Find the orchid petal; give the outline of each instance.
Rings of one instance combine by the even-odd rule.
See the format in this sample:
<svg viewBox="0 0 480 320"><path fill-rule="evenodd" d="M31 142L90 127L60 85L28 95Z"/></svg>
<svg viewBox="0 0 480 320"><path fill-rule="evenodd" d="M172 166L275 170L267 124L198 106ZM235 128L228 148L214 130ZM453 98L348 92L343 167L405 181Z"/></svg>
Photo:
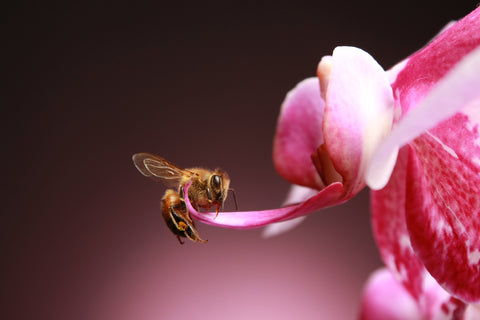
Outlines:
<svg viewBox="0 0 480 320"><path fill-rule="evenodd" d="M401 148L395 169L389 182L384 189L377 191L372 191L372 210L373 228L375 239L379 247L382 258L385 264L399 282L417 303L422 314L429 319L444 319L447 314L458 314L464 311L465 305L456 299L449 299L449 294L427 273L423 264L417 257L411 245L406 222L407 180L407 170L409 158L409 147ZM453 316L446 319L458 319Z"/></svg>
<svg viewBox="0 0 480 320"><path fill-rule="evenodd" d="M426 272L425 274L423 286L423 299L418 301L419 306L426 319L444 319L459 320L464 319L464 315L467 304L453 297L441 287L431 275Z"/></svg>
<svg viewBox="0 0 480 320"><path fill-rule="evenodd" d="M392 85L396 98L401 106L404 114L417 107L419 101L426 96L431 89L436 86L437 82L446 76L454 66L480 45L480 8L478 8L456 23L448 25L431 41L423 48L410 57L407 65L397 79Z"/></svg>
<svg viewBox="0 0 480 320"><path fill-rule="evenodd" d="M317 189L321 189L325 187L318 173L317 168L312 164L311 156L323 142L322 124L325 104L320 92L320 85L317 78L309 78L304 80L288 93L282 106L277 125L277 129L274 140L273 157L275 167L278 172L283 178L292 183Z"/></svg>
<svg viewBox="0 0 480 320"><path fill-rule="evenodd" d="M275 223L267 225L263 231L262 235L266 238L276 236L291 230L296 227L300 224L305 220L306 216L301 216L294 219ZM283 205L285 206L293 204L297 204L303 202L309 198L315 195L318 191L313 189L301 186L296 185L292 185L285 201Z"/></svg>
<svg viewBox="0 0 480 320"><path fill-rule="evenodd" d="M398 75L405 67L408 63L408 60L410 59L407 58L398 63L388 70L386 71L387 75L387 77L390 83L394 83L395 82Z"/></svg>
<svg viewBox="0 0 480 320"><path fill-rule="evenodd" d="M393 66L393 67L386 71L387 72L387 76L390 82L391 83L395 83L398 75L407 65L410 58L406 58L400 62ZM431 40L426 46L435 40L436 38L454 25L455 25L457 21L451 21L445 25Z"/></svg>
<svg viewBox="0 0 480 320"><path fill-rule="evenodd" d="M381 256L385 264L395 276L415 299L419 300L422 293L422 285L425 272L424 266L416 256L411 245L406 223L405 211L406 201L406 172L409 148L402 148L400 153L394 170L390 180L386 187L381 190L371 192L371 196L372 226L375 239L380 251Z"/></svg>
<svg viewBox="0 0 480 320"><path fill-rule="evenodd" d="M372 214L374 235L384 262L397 280L418 304L418 308L425 319L459 319L461 318L446 315L460 314L464 311L465 305L459 301L450 297L426 271L422 263L417 257L411 245L405 217L406 213L406 197L407 171L409 152L409 148L401 148L397 164L389 182L384 189L377 191L372 191Z"/></svg>
<svg viewBox="0 0 480 320"><path fill-rule="evenodd" d="M319 192L317 190L306 187L296 185L292 185L284 202L283 205L284 206L301 203L312 197Z"/></svg>
<svg viewBox="0 0 480 320"><path fill-rule="evenodd" d="M360 319L365 320L379 320L388 319L393 320L416 319L420 320L424 318L418 306L416 301L409 293L393 276L387 269L380 269L373 273L368 280L364 290L362 298Z"/></svg>
<svg viewBox="0 0 480 320"><path fill-rule="evenodd" d="M477 104L471 104L453 117L441 123L412 142L407 178L407 192L406 217L412 245L417 255L434 278L451 294L467 302L480 302L480 136L479 130L480 122L480 100Z"/></svg>
<svg viewBox="0 0 480 320"><path fill-rule="evenodd" d="M269 238L274 237L292 230L293 229L300 225L307 217L305 216L299 216L299 217L289 220L278 222L271 224L267 225L263 231L262 232L262 237L267 238Z"/></svg>
<svg viewBox="0 0 480 320"><path fill-rule="evenodd" d="M264 226L270 223L293 219L323 208L339 204L345 201L342 197L343 191L343 187L341 183L332 183L312 197L301 203L276 209L257 211L244 211L222 212L215 218L215 212L199 212L195 210L187 197L185 199L186 204L191 216L196 219L205 223L218 226L236 229L246 229ZM185 194L188 194L188 188L191 182L185 184Z"/></svg>
<svg viewBox="0 0 480 320"><path fill-rule="evenodd" d="M381 269L374 272L370 277L366 283L362 298L361 311L361 319L367 320L384 319L427 319L431 320L450 319L464 319L464 314L467 306L462 302L452 297L436 283L434 279L426 273L423 289L423 296L421 300L413 298L409 293L395 278L387 269Z"/></svg>
<svg viewBox="0 0 480 320"><path fill-rule="evenodd" d="M480 45L480 7L435 38L430 44L411 57L392 85L397 102L401 106L404 116L388 137L380 145L374 155L367 171L366 180L371 189L380 189L386 185L393 169L395 156L398 149L438 123L452 116L458 111L473 100L480 99L480 49L476 48Z"/></svg>
<svg viewBox="0 0 480 320"><path fill-rule="evenodd" d="M469 304L466 309L465 314L465 319L463 320L480 320L480 305Z"/></svg>
<svg viewBox="0 0 480 320"><path fill-rule="evenodd" d="M328 85L323 132L327 151L337 172L343 177L346 192L349 196L356 194L365 186L364 177L364 172L372 154L378 145L390 131L392 125L394 101L389 81L386 74L380 65L365 51L352 47L337 47L328 61L332 65Z"/></svg>

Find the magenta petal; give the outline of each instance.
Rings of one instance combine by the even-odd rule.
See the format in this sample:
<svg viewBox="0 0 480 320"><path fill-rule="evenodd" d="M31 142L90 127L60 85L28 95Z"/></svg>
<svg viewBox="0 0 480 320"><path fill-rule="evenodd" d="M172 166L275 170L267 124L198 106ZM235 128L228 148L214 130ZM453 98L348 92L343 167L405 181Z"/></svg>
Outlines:
<svg viewBox="0 0 480 320"><path fill-rule="evenodd" d="M332 183L312 197L300 204L275 209L258 211L248 211L220 212L216 219L215 212L198 212L192 206L188 198L185 199L190 215L194 218L207 224L224 227L238 229L246 229L264 226L270 223L288 220L307 214L320 209L342 203L344 201L341 197L343 193L343 187L341 183ZM185 194L188 194L188 188L191 183L187 183L185 187Z"/></svg>
<svg viewBox="0 0 480 320"><path fill-rule="evenodd" d="M422 101L399 121L397 126L393 129L390 135L380 144L373 157L366 175L366 180L369 186L373 189L381 189L387 182L394 164L394 158L398 149L414 139L427 130L433 127L440 122L452 116L466 108L471 108L471 104L476 104L480 99L480 58L480 48L474 50L461 61L443 78L439 81Z"/></svg>
<svg viewBox="0 0 480 320"><path fill-rule="evenodd" d="M465 106L465 102L479 97L480 75L480 52L472 53L480 44L480 8L478 8L464 18L442 32L424 48L408 58L408 62L401 70L392 86L397 106L401 107L404 117L392 133L379 147L373 158L366 176L367 185L374 189L381 189L387 182L394 165L395 152L401 147L441 121L453 115L456 111Z"/></svg>
<svg viewBox="0 0 480 320"><path fill-rule="evenodd" d="M394 104L392 91L387 75L379 64L367 53L361 49L350 47L337 47L334 51L332 57L328 62L332 64L326 99L326 104L323 129L325 140L325 146L336 170L343 178L347 195L353 195L357 193L365 186L364 173L371 156L376 147L390 131L393 119L393 110Z"/></svg>
<svg viewBox="0 0 480 320"><path fill-rule="evenodd" d="M413 247L417 255L434 278L451 294L467 302L480 302L480 136L479 132L480 114L480 104L475 104L445 121L413 141L407 173L407 196L406 211L407 223Z"/></svg>
<svg viewBox="0 0 480 320"><path fill-rule="evenodd" d="M317 78L309 78L304 80L288 93L282 106L277 125L277 130L274 140L273 157L275 168L282 177L291 183L305 186L316 189L322 189L324 185L316 169L311 160L311 156L324 141L323 139L322 126L325 103L321 97L319 82Z"/></svg>
<svg viewBox="0 0 480 320"><path fill-rule="evenodd" d="M406 182L408 154L409 148L403 148L400 151L396 165L390 180L386 187L378 191L371 191L372 225L375 239L379 248L381 256L385 264L396 277L404 286L413 297L419 300L422 293L422 286L425 270L423 265L416 256L410 243L409 233L407 229L405 212L406 204Z"/></svg>
<svg viewBox="0 0 480 320"><path fill-rule="evenodd" d="M477 8L468 15L442 32L430 43L424 48L420 50L409 58L407 65L403 69L392 86L395 94L405 114L412 108L416 107L418 101L425 96L436 83L442 78L461 60L469 53L480 45L480 8Z"/></svg>

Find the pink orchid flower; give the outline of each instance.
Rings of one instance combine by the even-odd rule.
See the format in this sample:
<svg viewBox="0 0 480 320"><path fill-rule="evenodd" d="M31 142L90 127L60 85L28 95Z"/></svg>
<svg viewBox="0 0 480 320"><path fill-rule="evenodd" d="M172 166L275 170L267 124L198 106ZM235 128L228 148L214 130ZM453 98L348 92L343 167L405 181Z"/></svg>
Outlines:
<svg viewBox="0 0 480 320"><path fill-rule="evenodd" d="M214 220L215 213L196 212L186 198L192 217L209 224L232 228L251 228L296 218L326 207L343 203L354 196L367 185L372 189L372 216L375 237L384 263L421 311L422 318L430 319L430 304L425 301L434 301L425 286L429 273L455 306L451 314L463 314L465 303L480 304L480 34L480 7L442 33L423 48L387 72L366 52L354 47L337 47L331 56L324 57L319 64L316 78L309 78L299 83L286 97L279 116L273 151L274 164L280 175L293 184L289 203L296 203L278 209L246 212L223 212ZM450 310L447 304L443 309L446 315Z"/></svg>

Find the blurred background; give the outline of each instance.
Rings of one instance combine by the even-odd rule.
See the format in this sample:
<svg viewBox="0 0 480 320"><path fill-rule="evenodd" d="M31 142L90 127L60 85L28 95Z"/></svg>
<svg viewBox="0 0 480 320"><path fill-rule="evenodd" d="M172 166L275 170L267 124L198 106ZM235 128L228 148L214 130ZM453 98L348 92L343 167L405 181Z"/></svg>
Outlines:
<svg viewBox="0 0 480 320"><path fill-rule="evenodd" d="M355 319L363 284L371 272L382 265L370 231L368 189L348 203L310 215L304 223L290 233L263 240L260 230L237 231L197 224L201 238L210 240L207 245L189 242L181 246L165 225L158 207L165 188L138 174L130 158L136 152L156 152L179 166L221 167L229 172L241 210L276 208L282 203L290 185L277 175L272 165L271 150L277 115L285 94L301 79L314 75L318 61L339 45L353 45L368 51L386 69L426 44L448 21L460 18L475 8L477 1L365 1L244 1L176 2L148 4L120 1L50 5L43 2L15 2L3 10L3 61L7 84L3 96L2 204L1 222L2 256L0 278L2 319L139 319Z"/></svg>

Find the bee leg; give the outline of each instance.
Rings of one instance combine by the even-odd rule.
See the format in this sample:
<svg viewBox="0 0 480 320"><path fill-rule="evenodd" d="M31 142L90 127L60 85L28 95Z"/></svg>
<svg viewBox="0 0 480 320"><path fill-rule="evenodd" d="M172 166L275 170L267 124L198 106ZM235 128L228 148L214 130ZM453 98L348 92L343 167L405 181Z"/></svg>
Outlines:
<svg viewBox="0 0 480 320"><path fill-rule="evenodd" d="M206 243L207 241L200 238L196 229L193 221L190 216L183 198L181 198L178 192L171 189L168 189L163 197L161 207L163 216L166 223L169 228L176 236L181 245L183 242L180 237L184 237L189 239L194 242Z"/></svg>
<svg viewBox="0 0 480 320"><path fill-rule="evenodd" d="M179 195L181 199L182 205L185 208L182 210L186 211L186 216L189 220L190 222L194 221L192 220L189 213L187 209L186 208L185 197L185 193L184 186L180 186L179 189ZM189 199L190 200L190 204L192 205L194 209L198 211L199 209L197 205Z"/></svg>
<svg viewBox="0 0 480 320"><path fill-rule="evenodd" d="M198 237L196 240L197 241L201 243L208 243L208 240L204 240Z"/></svg>
<svg viewBox="0 0 480 320"><path fill-rule="evenodd" d="M177 238L180 243L181 244L185 243L179 237L187 237L186 233L189 229L192 222L184 202L179 196L177 192L169 188L162 199L161 206L162 215L168 227Z"/></svg>
<svg viewBox="0 0 480 320"><path fill-rule="evenodd" d="M184 243L184 241L183 243L179 235L177 235L177 238L180 244L183 245Z"/></svg>

